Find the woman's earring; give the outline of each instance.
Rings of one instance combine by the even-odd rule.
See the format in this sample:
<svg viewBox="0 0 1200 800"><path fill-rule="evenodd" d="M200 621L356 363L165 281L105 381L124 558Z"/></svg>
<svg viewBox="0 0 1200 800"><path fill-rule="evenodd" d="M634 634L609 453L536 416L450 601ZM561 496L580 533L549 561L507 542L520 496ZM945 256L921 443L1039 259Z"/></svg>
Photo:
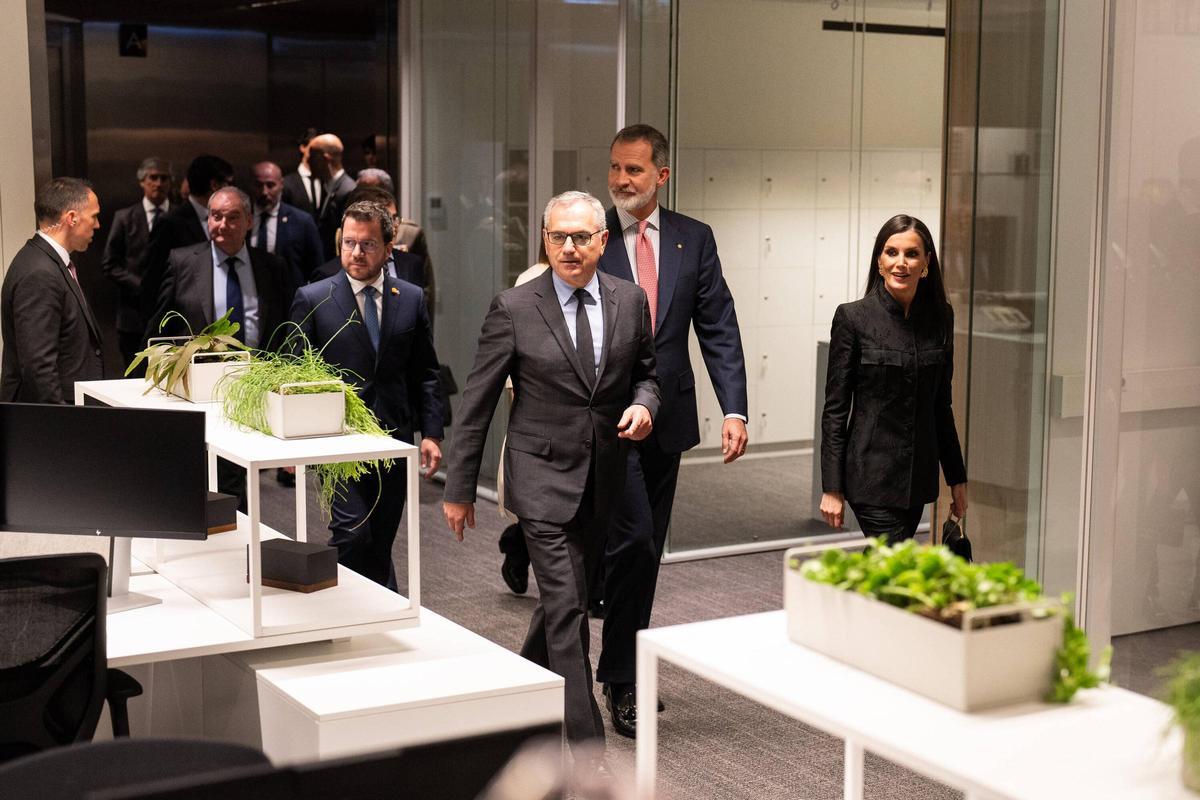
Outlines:
<svg viewBox="0 0 1200 800"><path fill-rule="evenodd" d="M927 277L929 273L928 268L927 268L922 271L920 278L925 278Z"/></svg>

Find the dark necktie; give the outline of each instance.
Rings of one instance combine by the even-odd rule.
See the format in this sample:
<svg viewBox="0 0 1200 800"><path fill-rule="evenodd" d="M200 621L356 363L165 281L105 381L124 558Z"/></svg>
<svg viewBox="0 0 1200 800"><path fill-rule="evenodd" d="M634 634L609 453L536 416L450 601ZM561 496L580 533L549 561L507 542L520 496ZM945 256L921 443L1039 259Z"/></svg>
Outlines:
<svg viewBox="0 0 1200 800"><path fill-rule="evenodd" d="M263 211L260 216L260 224L258 230L256 241L256 246L260 249L270 252L268 246L269 242L268 231L268 222L270 218L270 211Z"/></svg>
<svg viewBox="0 0 1200 800"><path fill-rule="evenodd" d="M226 292L226 308L231 311L230 320L239 324L239 329L236 335L237 339L245 344L246 338L243 301L240 281L236 269L238 258L231 256L224 262L227 269Z"/></svg>
<svg viewBox="0 0 1200 800"><path fill-rule="evenodd" d="M310 175L308 178L310 189L310 193L312 204L315 210L319 211L321 203L321 184L314 176Z"/></svg>
<svg viewBox="0 0 1200 800"><path fill-rule="evenodd" d="M380 325L377 307L374 299L376 292L374 286L367 286L362 289L363 301L363 315L364 325L374 350L378 353L380 337Z"/></svg>
<svg viewBox="0 0 1200 800"><path fill-rule="evenodd" d="M151 212L151 216L150 231L153 231L157 224L162 213L162 208L156 205Z"/></svg>
<svg viewBox="0 0 1200 800"><path fill-rule="evenodd" d="M590 323L586 307L587 302L591 297L585 288L577 288L574 293L577 304L575 323L576 331L576 352L585 375L587 384L589 388L594 386L596 378L596 369L594 347Z"/></svg>

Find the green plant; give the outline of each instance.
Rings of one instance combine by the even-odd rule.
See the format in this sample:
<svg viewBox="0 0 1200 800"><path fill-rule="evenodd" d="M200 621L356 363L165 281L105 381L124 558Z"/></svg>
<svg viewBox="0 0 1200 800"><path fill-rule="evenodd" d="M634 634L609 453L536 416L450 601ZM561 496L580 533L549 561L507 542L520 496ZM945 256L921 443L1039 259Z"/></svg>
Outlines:
<svg viewBox="0 0 1200 800"><path fill-rule="evenodd" d="M266 417L266 400L268 393L278 391L283 384L327 381L343 381L334 391L341 391L345 398L345 427L358 432L375 435L386 435L390 432L383 428L374 414L359 396L348 375L325 362L320 352L312 349L297 325L294 332L285 339L283 353L259 352L245 370L232 377L225 386L224 413L230 420L267 434L271 434ZM318 476L320 488L319 499L322 512L328 515L334 498L341 495L343 487L348 483L394 463L394 459L375 459L371 460L312 465L308 468ZM319 393L331 390L326 387L298 387L288 390L293 393Z"/></svg>
<svg viewBox="0 0 1200 800"><path fill-rule="evenodd" d="M1041 586L1010 562L971 564L942 546L922 545L912 540L889 546L883 538L870 541L862 553L830 548L818 558L804 561L794 557L789 565L808 579L844 590L851 591L960 629L967 610L1043 600ZM1067 703L1079 689L1094 687L1108 681L1111 648L1105 651L1095 672L1089 669L1090 647L1086 635L1075 626L1072 614L1064 613L1063 644L1056 653L1055 668L1047 700ZM1004 615L984 621L994 626L1019 621L1019 615ZM1069 606L1069 598L1063 597L1063 608Z"/></svg>
<svg viewBox="0 0 1200 800"><path fill-rule="evenodd" d="M1200 732L1200 652L1183 652L1168 664L1158 670L1159 675L1167 680L1161 693L1161 699L1174 709L1173 721L1184 729Z"/></svg>
<svg viewBox="0 0 1200 800"><path fill-rule="evenodd" d="M188 379L190 366L194 356L209 353L224 353L249 350L244 344L234 337L240 328L239 323L230 320L232 309L219 319L204 327L199 334L193 334L186 319L179 312L172 311L165 315L159 326L160 331L174 318L181 319L188 328L191 338L181 343L165 342L149 346L138 353L125 372L126 376L130 375L144 359L147 365L146 375L150 384L145 393L156 387L170 393L182 382L185 391L190 391Z"/></svg>

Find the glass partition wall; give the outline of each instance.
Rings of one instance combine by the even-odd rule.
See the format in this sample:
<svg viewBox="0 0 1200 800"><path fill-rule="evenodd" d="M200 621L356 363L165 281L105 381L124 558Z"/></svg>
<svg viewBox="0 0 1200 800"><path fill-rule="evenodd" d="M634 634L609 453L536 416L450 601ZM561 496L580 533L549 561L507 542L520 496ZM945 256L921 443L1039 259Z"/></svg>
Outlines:
<svg viewBox="0 0 1200 800"><path fill-rule="evenodd" d="M701 445L683 458L668 547L671 559L783 546L792 539L835 534L820 518L819 419L825 389L821 342L827 338L836 305L862 296L873 238L880 225L897 212L925 219L936 236L939 230L945 41L945 3L933 2L760 3L749 0L676 0L672 121L674 157L670 194L672 207L712 225L725 276L736 304L746 358L750 414L748 455L731 466L720 463L721 414L693 335L692 352L700 409Z"/></svg>

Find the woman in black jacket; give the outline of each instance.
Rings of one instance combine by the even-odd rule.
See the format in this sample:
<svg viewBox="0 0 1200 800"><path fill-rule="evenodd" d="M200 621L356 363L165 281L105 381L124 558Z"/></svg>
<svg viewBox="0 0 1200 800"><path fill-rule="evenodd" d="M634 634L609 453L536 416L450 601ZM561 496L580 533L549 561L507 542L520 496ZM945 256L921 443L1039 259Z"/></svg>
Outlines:
<svg viewBox="0 0 1200 800"><path fill-rule="evenodd" d="M948 303L932 238L924 222L899 214L885 223L875 239L865 297L838 307L833 318L825 402L822 418L822 516L831 527L840 528L844 520L844 503L849 502L865 534L899 541L914 536L925 505L938 498L938 462L952 493L951 513L961 518L967 510L966 474L951 407L951 382L953 363L953 310Z"/></svg>

